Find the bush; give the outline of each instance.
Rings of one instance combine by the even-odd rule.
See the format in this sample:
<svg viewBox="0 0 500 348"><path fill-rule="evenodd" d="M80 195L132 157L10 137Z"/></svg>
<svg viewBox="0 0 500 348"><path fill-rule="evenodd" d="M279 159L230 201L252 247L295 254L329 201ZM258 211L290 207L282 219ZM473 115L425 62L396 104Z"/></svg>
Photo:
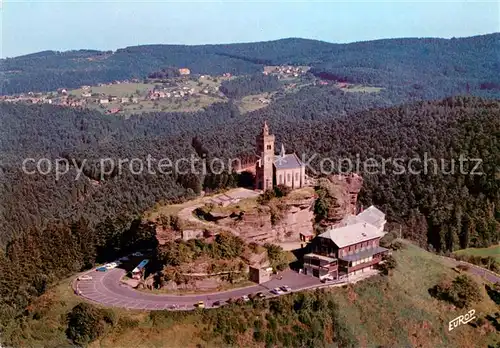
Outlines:
<svg viewBox="0 0 500 348"><path fill-rule="evenodd" d="M387 255L383 257L383 262L382 262L377 265L377 269L379 269L383 275L390 275L391 270L392 270L397 267L397 263L393 256L389 255Z"/></svg>
<svg viewBox="0 0 500 348"><path fill-rule="evenodd" d="M67 317L67 322L68 324L66 332L67 337L76 344L83 346L85 346L101 336L105 331L106 327L105 314L103 310L86 303L81 303L74 307Z"/></svg>
<svg viewBox="0 0 500 348"><path fill-rule="evenodd" d="M481 301L482 297L479 286L473 279L466 275L459 275L451 283L447 282L441 282L429 290L430 294L440 300L448 301L449 302L460 308L468 307L474 303Z"/></svg>
<svg viewBox="0 0 500 348"><path fill-rule="evenodd" d="M275 270L282 271L288 266L288 261L287 263L286 255L282 248L282 247L272 244L267 243L263 246L266 248L268 255L269 260L271 265Z"/></svg>
<svg viewBox="0 0 500 348"><path fill-rule="evenodd" d="M390 248L395 251L401 250L405 248L405 246L401 241L397 240L395 240L390 244Z"/></svg>
<svg viewBox="0 0 500 348"><path fill-rule="evenodd" d="M257 198L258 205L259 204L263 205L268 203L271 200L276 197L275 191L273 189L269 189L265 191Z"/></svg>
<svg viewBox="0 0 500 348"><path fill-rule="evenodd" d="M124 330L128 329L135 328L139 325L139 321L138 320L127 317L120 317L118 321L118 325L120 329Z"/></svg>
<svg viewBox="0 0 500 348"><path fill-rule="evenodd" d="M396 236L394 232L389 232L386 234L380 239L379 244L381 247L390 248L393 242L396 238Z"/></svg>
<svg viewBox="0 0 500 348"><path fill-rule="evenodd" d="M274 187L274 191L275 197L279 197L278 198L287 196L290 193L292 189L285 185L281 184Z"/></svg>

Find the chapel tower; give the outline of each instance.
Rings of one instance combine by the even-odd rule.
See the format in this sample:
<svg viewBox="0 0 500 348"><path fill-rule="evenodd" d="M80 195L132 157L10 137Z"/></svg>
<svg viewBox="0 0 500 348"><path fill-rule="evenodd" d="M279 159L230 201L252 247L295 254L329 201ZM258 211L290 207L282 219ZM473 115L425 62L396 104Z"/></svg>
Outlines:
<svg viewBox="0 0 500 348"><path fill-rule="evenodd" d="M275 142L275 136L269 133L267 122L264 122L264 125L261 134L258 135L256 140L257 154L260 157L257 163L256 174L256 189L266 190L273 188L273 179L274 175L273 171L273 167L275 152L274 146Z"/></svg>

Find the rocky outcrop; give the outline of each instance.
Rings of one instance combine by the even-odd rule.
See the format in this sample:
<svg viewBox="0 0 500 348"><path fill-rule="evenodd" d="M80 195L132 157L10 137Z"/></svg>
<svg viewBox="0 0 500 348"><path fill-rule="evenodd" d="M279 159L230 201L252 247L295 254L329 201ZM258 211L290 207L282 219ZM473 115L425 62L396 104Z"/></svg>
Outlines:
<svg viewBox="0 0 500 348"><path fill-rule="evenodd" d="M268 242L276 242L299 241L300 232L313 231L314 214L313 210L315 195L307 198L296 201L291 201L283 200L277 209L267 206L261 206L250 211L247 211L242 214L234 214L224 219L219 221L219 223L230 227L238 232L240 237L249 242L255 242L261 244Z"/></svg>
<svg viewBox="0 0 500 348"><path fill-rule="evenodd" d="M328 205L328 209L326 217L321 220L321 226L325 227L334 226L340 223L347 216L356 214L357 210L357 197L362 186L363 182L362 177L353 173L349 175L332 175L326 179L322 179L318 181L318 185L325 191L325 199Z"/></svg>

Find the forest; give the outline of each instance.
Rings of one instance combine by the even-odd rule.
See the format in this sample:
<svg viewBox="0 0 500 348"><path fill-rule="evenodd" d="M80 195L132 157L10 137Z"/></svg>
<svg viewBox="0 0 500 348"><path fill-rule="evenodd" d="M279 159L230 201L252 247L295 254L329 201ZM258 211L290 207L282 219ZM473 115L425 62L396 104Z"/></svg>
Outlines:
<svg viewBox="0 0 500 348"><path fill-rule="evenodd" d="M92 50L83 50L63 52L46 51L28 55L0 60L0 94L7 94L55 90L59 88L71 88L134 78L141 79L166 67L187 67L195 74L221 75L227 73L242 75L262 72L265 65L278 65L287 64L312 66L311 72L320 78L396 88L417 95L424 93L432 99L441 98L449 95L469 93L485 97L499 97L499 88L484 88L490 86L497 86L500 82L498 74L499 66L497 53L500 33L465 38L439 39L392 39L342 44L295 38L264 42L237 44L189 46L181 45L147 45L122 48L114 52L103 52Z"/></svg>
<svg viewBox="0 0 500 348"><path fill-rule="evenodd" d="M268 76L260 74L253 75L242 77L227 81L225 81L221 84L220 91L229 98L241 98L248 95L255 94L277 90L281 84L276 76Z"/></svg>
<svg viewBox="0 0 500 348"><path fill-rule="evenodd" d="M386 172L369 173L361 170L364 186L359 198L360 206L374 204L387 213L390 224L402 228L402 235L431 250L447 253L459 248L487 246L499 242L500 198L498 171L500 164L500 102L473 97L452 97L437 101L423 101L380 109L384 103L367 95L362 97L333 98L330 90L314 89L316 100L314 104L303 94L284 104L277 103L243 116L230 104L218 104L201 112L189 114L143 114L124 120L90 111L42 105L0 104L1 173L0 178L0 239L3 246L0 256L0 307L2 331L14 335L19 334L23 311L32 299L43 293L52 282L139 246L155 247L154 230L140 224L138 218L142 212L160 202L174 202L192 198L203 189L213 189L236 184L237 180L219 179L217 175L135 174L129 171L100 176L99 158L145 158L148 154L156 158L176 158L195 156L227 158L252 155L255 136L266 119L279 144L283 141L287 150L311 157L316 154L308 171L318 170L322 158L378 159L399 158L404 166L413 158L445 159L445 170L398 173L396 165L389 163ZM29 175L22 172L22 160L26 157L76 160L70 172L56 180L55 173ZM451 161L460 157L481 158L481 175L469 175L450 170ZM76 181L77 167L84 163L82 176ZM416 169L422 169L421 162L416 164Z"/></svg>

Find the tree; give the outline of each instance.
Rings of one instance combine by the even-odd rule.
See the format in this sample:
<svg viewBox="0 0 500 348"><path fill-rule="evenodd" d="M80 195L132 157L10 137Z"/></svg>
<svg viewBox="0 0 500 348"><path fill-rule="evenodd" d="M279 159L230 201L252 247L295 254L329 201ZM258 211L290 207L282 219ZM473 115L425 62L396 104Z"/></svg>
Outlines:
<svg viewBox="0 0 500 348"><path fill-rule="evenodd" d="M104 313L99 309L87 303L80 303L73 308L67 317L67 328L66 333L67 337L75 343L79 345L85 346L101 336L105 332L106 326Z"/></svg>
<svg viewBox="0 0 500 348"><path fill-rule="evenodd" d="M429 291L431 295L441 300L450 302L459 308L464 308L482 300L482 296L479 285L471 278L465 274L457 276L452 282L443 281L433 287Z"/></svg>
<svg viewBox="0 0 500 348"><path fill-rule="evenodd" d="M479 286L473 279L466 275L460 275L453 280L452 285L448 292L450 299L457 307L462 308L468 307L474 303L481 301L482 297Z"/></svg>
<svg viewBox="0 0 500 348"><path fill-rule="evenodd" d="M390 275L391 271L391 270L395 269L397 265L396 261L392 255L385 255L383 258L382 262L377 265L377 267L381 272L382 274L386 275Z"/></svg>

